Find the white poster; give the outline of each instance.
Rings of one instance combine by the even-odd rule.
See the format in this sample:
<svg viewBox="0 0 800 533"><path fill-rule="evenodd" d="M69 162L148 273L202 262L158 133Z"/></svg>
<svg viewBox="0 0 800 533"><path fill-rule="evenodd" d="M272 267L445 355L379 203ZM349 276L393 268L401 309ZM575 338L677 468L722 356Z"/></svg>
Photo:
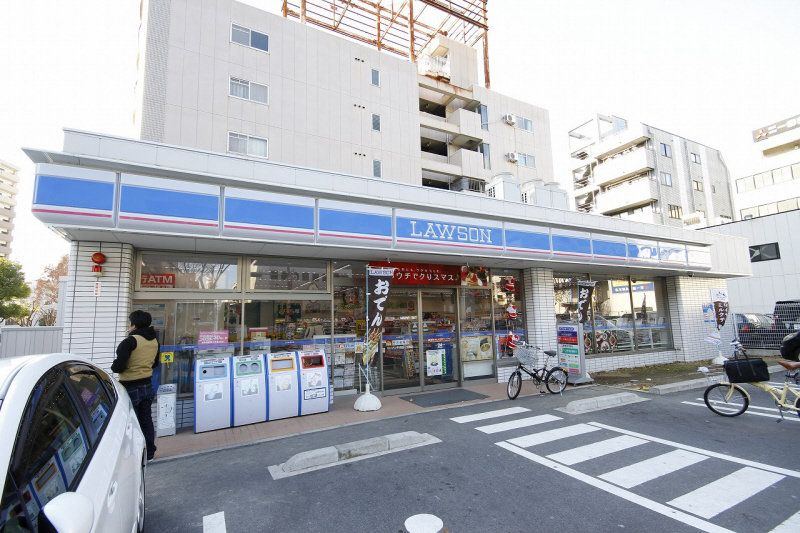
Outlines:
<svg viewBox="0 0 800 533"><path fill-rule="evenodd" d="M427 376L440 376L443 372L443 363L445 355L445 349L426 350L427 368Z"/></svg>

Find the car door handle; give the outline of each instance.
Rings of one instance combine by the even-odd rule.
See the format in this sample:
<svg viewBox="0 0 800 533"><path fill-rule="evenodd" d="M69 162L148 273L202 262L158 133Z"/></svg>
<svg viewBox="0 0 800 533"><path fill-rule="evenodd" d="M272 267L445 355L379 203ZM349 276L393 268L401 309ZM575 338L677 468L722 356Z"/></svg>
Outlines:
<svg viewBox="0 0 800 533"><path fill-rule="evenodd" d="M107 503L108 509L112 509L114 506L118 484L116 481L111 484L108 494Z"/></svg>

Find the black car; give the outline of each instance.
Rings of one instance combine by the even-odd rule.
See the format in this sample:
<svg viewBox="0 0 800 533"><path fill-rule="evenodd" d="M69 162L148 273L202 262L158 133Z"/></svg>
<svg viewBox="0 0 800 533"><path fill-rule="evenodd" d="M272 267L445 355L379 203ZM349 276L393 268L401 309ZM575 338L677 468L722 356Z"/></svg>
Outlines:
<svg viewBox="0 0 800 533"><path fill-rule="evenodd" d="M766 348L772 346L777 347L780 343L777 336L774 331L771 318L764 314L756 313L736 313L735 318L738 339L743 346L751 348Z"/></svg>
<svg viewBox="0 0 800 533"><path fill-rule="evenodd" d="M779 345L781 340L787 335L800 331L800 300L776 301L774 313L774 337Z"/></svg>

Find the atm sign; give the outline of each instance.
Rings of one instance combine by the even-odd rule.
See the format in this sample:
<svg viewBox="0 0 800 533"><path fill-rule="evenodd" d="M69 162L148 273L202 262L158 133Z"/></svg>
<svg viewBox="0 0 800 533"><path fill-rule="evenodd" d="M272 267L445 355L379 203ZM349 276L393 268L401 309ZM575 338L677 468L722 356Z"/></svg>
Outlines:
<svg viewBox="0 0 800 533"><path fill-rule="evenodd" d="M175 274L166 274L144 273L141 275L140 286L143 288L175 288Z"/></svg>

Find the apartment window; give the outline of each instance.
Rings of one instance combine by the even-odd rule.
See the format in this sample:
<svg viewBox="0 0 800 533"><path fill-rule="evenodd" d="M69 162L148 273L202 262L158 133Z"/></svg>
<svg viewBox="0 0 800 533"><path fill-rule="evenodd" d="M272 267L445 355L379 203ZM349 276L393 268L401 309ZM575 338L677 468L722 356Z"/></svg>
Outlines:
<svg viewBox="0 0 800 533"><path fill-rule="evenodd" d="M672 158L672 152L671 145L666 144L664 143L660 143L661 155L665 157Z"/></svg>
<svg viewBox="0 0 800 533"><path fill-rule="evenodd" d="M703 188L703 184L702 182L697 180L693 180L693 189L696 191L702 192L704 190Z"/></svg>
<svg viewBox="0 0 800 533"><path fill-rule="evenodd" d="M777 202L774 202L758 206L758 212L759 216L765 216L778 213L778 206Z"/></svg>
<svg viewBox="0 0 800 533"><path fill-rule="evenodd" d="M798 208L798 198L791 198L783 201L779 201L777 206L778 208L778 212L784 212L794 210Z"/></svg>
<svg viewBox="0 0 800 533"><path fill-rule="evenodd" d="M477 110L480 116L481 124L481 129L485 130L489 130L488 123L488 109L486 105L479 105Z"/></svg>
<svg viewBox="0 0 800 533"><path fill-rule="evenodd" d="M749 247L751 262L759 262L780 259L780 255L778 243L769 243L771 244L758 245Z"/></svg>
<svg viewBox="0 0 800 533"><path fill-rule="evenodd" d="M373 177L377 178L381 178L382 176L382 164L380 160L373 160Z"/></svg>
<svg viewBox="0 0 800 533"><path fill-rule="evenodd" d="M374 86L380 87L380 73L378 69L371 69L371 84Z"/></svg>
<svg viewBox="0 0 800 533"><path fill-rule="evenodd" d="M699 154L695 153L691 153L691 159L693 163L701 164L699 163L701 162Z"/></svg>
<svg viewBox="0 0 800 533"><path fill-rule="evenodd" d="M230 96L249 100L265 104L269 104L269 89L267 86L232 77L230 79Z"/></svg>
<svg viewBox="0 0 800 533"><path fill-rule="evenodd" d="M231 41L249 47L267 52L269 52L269 36L265 34L254 31L242 26L231 24Z"/></svg>
<svg viewBox="0 0 800 533"><path fill-rule="evenodd" d="M669 204L669 217L675 219L682 219L682 208L681 206L673 205Z"/></svg>
<svg viewBox="0 0 800 533"><path fill-rule="evenodd" d="M249 155L266 158L268 157L268 140L238 133L229 132L229 136L228 151L234 153Z"/></svg>
<svg viewBox="0 0 800 533"><path fill-rule="evenodd" d="M660 180L663 185L670 186L670 188L673 184L672 181L672 177L670 173L662 172L660 172Z"/></svg>
<svg viewBox="0 0 800 533"><path fill-rule="evenodd" d="M380 132L381 130L381 122L380 115L376 114L372 114L372 130Z"/></svg>
<svg viewBox="0 0 800 533"><path fill-rule="evenodd" d="M516 127L529 132L533 132L532 121L529 119L520 116L516 116Z"/></svg>
<svg viewBox="0 0 800 533"><path fill-rule="evenodd" d="M518 164L526 167L535 168L535 156L522 153L518 153Z"/></svg>
<svg viewBox="0 0 800 533"><path fill-rule="evenodd" d="M490 160L490 145L486 143L483 143L478 146L478 152L483 155L483 163L484 169L491 169Z"/></svg>

